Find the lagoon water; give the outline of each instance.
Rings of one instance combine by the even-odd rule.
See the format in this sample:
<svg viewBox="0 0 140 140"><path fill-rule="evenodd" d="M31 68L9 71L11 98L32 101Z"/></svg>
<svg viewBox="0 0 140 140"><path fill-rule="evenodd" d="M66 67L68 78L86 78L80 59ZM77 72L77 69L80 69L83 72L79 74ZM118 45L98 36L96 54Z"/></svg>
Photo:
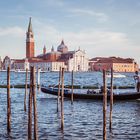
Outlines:
<svg viewBox="0 0 140 140"><path fill-rule="evenodd" d="M64 98L64 131L62 132L60 128L60 123L61 121L60 116L60 112L61 111L57 112L57 98L54 96L48 95L37 90L37 101L38 123L38 134L40 140L98 140L102 139L102 130L103 126L102 121L103 116L102 109L102 101L79 101L81 100L74 101L74 104L72 106L70 100ZM140 139L140 103L139 99L134 101L128 101L114 102L113 111L113 126L112 133L109 132L109 103L107 109L107 139L112 140L127 140L131 139L138 140ZM6 93L6 89L0 89L0 140L27 140L27 128L28 118L27 113L24 112L24 105L23 107L24 99L24 89L17 89L11 88L11 113L12 111L11 120L11 133L7 135L6 117L7 119L7 104L6 102L7 98ZM99 72L95 72L91 73L74 73L74 83L80 85L102 85L102 74ZM41 84L49 85L56 84L58 80L58 73L51 72L53 73L41 73ZM133 79L133 73L126 73L126 78L118 78L114 79L114 84L118 86L122 85L127 86L127 85L132 86L136 85ZM25 73L15 73L11 72L11 84L13 85L20 84L24 84L25 78ZM2 72L1 71L0 84L6 84L6 73ZM70 84L70 73L65 73L65 84ZM110 80L108 78L108 85L110 84Z"/></svg>
<svg viewBox="0 0 140 140"><path fill-rule="evenodd" d="M100 72L77 72L75 73L74 74L74 85L79 85L83 86L88 85L96 85L101 86L102 84L102 73ZM46 73L41 73L41 84L50 85L54 85L58 84L58 72L48 72ZM121 86L134 86L135 84L135 82L133 78L134 73L120 73L126 76L126 78L114 78L114 85ZM11 85L21 84L25 84L25 73L19 73L11 72ZM64 81L65 85L70 85L71 83L71 74L70 72L66 72L64 76ZM6 72L0 72L0 85L2 84L6 84ZM108 86L110 83L110 78L108 78L107 80Z"/></svg>

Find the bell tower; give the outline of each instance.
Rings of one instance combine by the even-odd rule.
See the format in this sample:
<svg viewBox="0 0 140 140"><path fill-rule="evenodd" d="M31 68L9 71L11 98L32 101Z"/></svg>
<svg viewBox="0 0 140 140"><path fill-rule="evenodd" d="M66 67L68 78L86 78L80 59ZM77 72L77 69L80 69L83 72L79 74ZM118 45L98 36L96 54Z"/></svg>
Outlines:
<svg viewBox="0 0 140 140"><path fill-rule="evenodd" d="M34 49L34 35L32 29L31 16L29 20L28 30L26 34L26 58L29 58L27 59L34 57L35 56L34 52L35 54Z"/></svg>
<svg viewBox="0 0 140 140"><path fill-rule="evenodd" d="M43 55L47 54L46 53L46 46L44 46L43 51Z"/></svg>

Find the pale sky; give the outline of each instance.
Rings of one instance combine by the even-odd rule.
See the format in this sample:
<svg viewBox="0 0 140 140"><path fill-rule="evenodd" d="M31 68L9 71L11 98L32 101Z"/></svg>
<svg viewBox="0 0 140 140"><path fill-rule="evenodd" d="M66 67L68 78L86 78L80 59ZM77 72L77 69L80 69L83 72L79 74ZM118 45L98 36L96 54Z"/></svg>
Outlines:
<svg viewBox="0 0 140 140"><path fill-rule="evenodd" d="M26 33L29 21L29 17L32 17L32 23L34 35L35 43L35 54L37 55L41 53L44 46L44 44L49 52L53 44L55 50L60 43L63 38L65 43L69 48L69 50L75 50L79 48L86 51L88 57L91 58L101 56L114 56L126 58L133 58L140 64L140 26L140 0L5 0L1 0L0 3L0 55L3 59L7 55L13 58L25 58L26 38Z"/></svg>

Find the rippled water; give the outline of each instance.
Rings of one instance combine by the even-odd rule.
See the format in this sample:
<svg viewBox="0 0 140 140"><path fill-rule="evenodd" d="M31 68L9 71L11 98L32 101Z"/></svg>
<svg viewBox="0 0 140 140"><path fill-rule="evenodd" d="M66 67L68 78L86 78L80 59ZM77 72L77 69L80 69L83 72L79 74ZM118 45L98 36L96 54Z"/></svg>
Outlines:
<svg viewBox="0 0 140 140"><path fill-rule="evenodd" d="M98 140L102 139L102 130L103 126L102 121L103 116L102 109L102 102L94 101L79 101L81 100L74 101L74 104L72 106L70 100L64 99L64 131L62 132L60 128L60 123L61 121L60 116L60 112L61 111L57 112L57 101L56 97L45 94L41 92L37 92L37 100L38 122L38 135L40 140L84 140ZM109 126L109 103L107 110L107 139L116 140L126 140L131 139L140 140L140 100L124 102L115 102L113 108L113 126L112 133L110 133L108 128ZM27 113L24 112L24 108L23 104L24 100L24 89L17 89L11 88L11 108L12 114L11 119L11 132L8 136L7 131L6 119L7 117L7 104L6 102L7 98L6 93L6 89L0 89L0 139L3 140L7 139L8 140L23 140L27 139L27 128L28 118ZM77 73L75 76L75 80L79 81L83 84L91 85L96 84L97 80L95 82L94 79L98 79L99 83L102 81L101 77L101 73ZM41 84L55 84L55 82L58 78L58 73L46 73L48 74L41 73ZM19 74L17 75L13 74L10 81L14 84L20 83L20 84L24 83L25 74ZM127 80L126 78L123 83L122 80L116 79L116 83L121 83L121 82L125 85L134 84L134 81L132 81L133 74L128 74ZM65 81L70 81L70 73L66 73L65 77ZM6 74L4 73L1 79L1 83L6 83L5 78ZM14 82L14 78L16 79Z"/></svg>
<svg viewBox="0 0 140 140"><path fill-rule="evenodd" d="M76 72L75 74L74 72L74 84L77 85L100 85L98 86L102 85L102 73L100 72L83 72L85 73L80 72ZM49 85L52 84L58 84L58 72L49 72L47 73L41 73L41 84ZM128 86L126 85L132 86L130 85L134 86L135 84L135 82L133 78L134 73L121 73L123 74L127 77L125 78L114 78L114 85L121 86ZM11 72L11 84L13 85L20 84L24 84L25 82L25 73L19 73ZM71 84L71 73L67 72L66 72L64 76L64 81L66 86L67 85ZM6 72L0 72L0 84L6 84ZM107 80L108 86L110 83L110 78L108 78Z"/></svg>

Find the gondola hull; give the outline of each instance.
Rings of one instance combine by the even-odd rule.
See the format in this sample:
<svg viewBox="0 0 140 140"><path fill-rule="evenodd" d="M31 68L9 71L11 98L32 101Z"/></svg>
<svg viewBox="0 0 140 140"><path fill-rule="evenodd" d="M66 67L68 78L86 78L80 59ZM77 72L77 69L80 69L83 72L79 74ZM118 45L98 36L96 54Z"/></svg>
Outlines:
<svg viewBox="0 0 140 140"><path fill-rule="evenodd" d="M116 100L135 100L140 98L140 93L136 92L131 92L131 93L115 94L113 95L113 99ZM97 93L93 94L88 94L84 93L86 94L82 93L84 94L78 93L74 93L73 96L74 99L81 99L85 100L83 99L94 100L103 100L103 94L95 94ZM58 95L58 91L57 90L53 90L45 87L43 87L42 86L41 91L48 94L55 95L57 96ZM65 93L64 91L64 97L69 98L71 98L71 93L66 91ZM110 95L107 95L107 99L109 100L110 99Z"/></svg>

